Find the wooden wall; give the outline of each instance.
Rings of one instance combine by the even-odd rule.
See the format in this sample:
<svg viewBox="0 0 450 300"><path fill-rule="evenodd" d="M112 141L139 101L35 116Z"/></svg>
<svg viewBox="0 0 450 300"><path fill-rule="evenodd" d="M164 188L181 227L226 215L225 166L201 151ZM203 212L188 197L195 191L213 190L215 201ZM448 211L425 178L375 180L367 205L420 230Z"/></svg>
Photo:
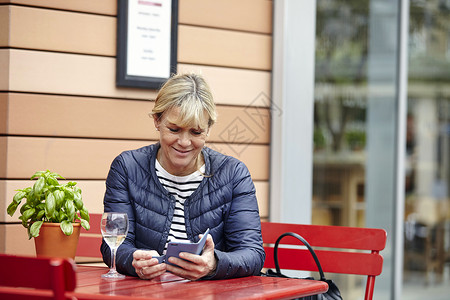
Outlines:
<svg viewBox="0 0 450 300"><path fill-rule="evenodd" d="M33 242L27 240L25 229L18 222L17 215L11 217L6 214L6 207L11 201L16 189L31 185L29 178L35 171L49 169L77 182L83 190L83 199L91 213L102 213L104 182L111 162L121 151L140 147L156 141L157 135L147 114L151 111L156 91L115 87L117 0L0 0L0 252L26 254L34 254ZM235 156L246 163L254 179L262 218L268 217L270 121L269 114L270 103L272 31L272 0L179 0L178 53L178 71L201 72L210 83L218 106L219 120L212 130L208 145L224 153Z"/></svg>

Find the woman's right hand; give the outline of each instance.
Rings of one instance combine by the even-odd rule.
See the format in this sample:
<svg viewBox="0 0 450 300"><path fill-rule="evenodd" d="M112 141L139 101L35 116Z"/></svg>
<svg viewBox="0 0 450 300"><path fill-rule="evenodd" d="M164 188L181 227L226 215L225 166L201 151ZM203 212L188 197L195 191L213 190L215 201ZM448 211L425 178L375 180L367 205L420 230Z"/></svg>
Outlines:
<svg viewBox="0 0 450 300"><path fill-rule="evenodd" d="M157 258L152 257L160 255L154 250L136 250L133 254L133 258L132 265L138 275L141 279L152 279L161 275L166 271L166 263L159 263Z"/></svg>

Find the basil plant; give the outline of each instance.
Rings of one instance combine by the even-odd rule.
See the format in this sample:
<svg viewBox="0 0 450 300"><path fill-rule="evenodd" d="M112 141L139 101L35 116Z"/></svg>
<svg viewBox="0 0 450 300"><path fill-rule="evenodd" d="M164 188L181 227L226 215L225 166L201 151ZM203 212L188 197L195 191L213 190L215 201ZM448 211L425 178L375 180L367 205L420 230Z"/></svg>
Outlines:
<svg viewBox="0 0 450 300"><path fill-rule="evenodd" d="M60 228L65 235L71 235L73 232L73 222L80 221L82 227L88 230L90 229L89 220L89 213L83 203L80 188L76 186L77 182L69 182L65 184L60 184L57 179L65 179L61 175L48 171L37 171L31 178L31 180L37 179L33 186L18 190L7 209L7 213L12 217L21 203L23 204L20 209L21 216L18 218L22 221L22 225L27 228L29 239L39 236L39 232L43 222L60 223ZM23 199L27 200L23 203Z"/></svg>

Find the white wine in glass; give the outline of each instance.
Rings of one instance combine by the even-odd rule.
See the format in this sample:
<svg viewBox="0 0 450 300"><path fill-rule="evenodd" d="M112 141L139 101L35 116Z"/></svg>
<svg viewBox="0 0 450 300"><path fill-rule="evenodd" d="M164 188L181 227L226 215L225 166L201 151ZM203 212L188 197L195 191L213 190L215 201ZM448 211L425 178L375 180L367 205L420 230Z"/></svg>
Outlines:
<svg viewBox="0 0 450 300"><path fill-rule="evenodd" d="M104 241L107 243L111 250L111 265L110 269L108 273L102 275L103 278L111 278L116 279L125 278L125 276L117 272L115 258L116 254L116 250L122 243L125 239L128 232L128 217L126 213L112 212L106 212L108 213L103 213L101 221L101 230Z"/></svg>

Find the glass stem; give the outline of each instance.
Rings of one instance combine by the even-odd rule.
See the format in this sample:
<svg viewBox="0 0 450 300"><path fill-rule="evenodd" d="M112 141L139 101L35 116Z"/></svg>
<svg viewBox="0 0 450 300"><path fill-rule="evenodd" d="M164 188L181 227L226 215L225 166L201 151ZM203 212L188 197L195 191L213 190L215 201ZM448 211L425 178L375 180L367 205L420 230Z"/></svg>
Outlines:
<svg viewBox="0 0 450 300"><path fill-rule="evenodd" d="M110 271L114 273L118 272L116 270L116 258L115 260L116 252L116 248L112 247L111 248L111 266Z"/></svg>

